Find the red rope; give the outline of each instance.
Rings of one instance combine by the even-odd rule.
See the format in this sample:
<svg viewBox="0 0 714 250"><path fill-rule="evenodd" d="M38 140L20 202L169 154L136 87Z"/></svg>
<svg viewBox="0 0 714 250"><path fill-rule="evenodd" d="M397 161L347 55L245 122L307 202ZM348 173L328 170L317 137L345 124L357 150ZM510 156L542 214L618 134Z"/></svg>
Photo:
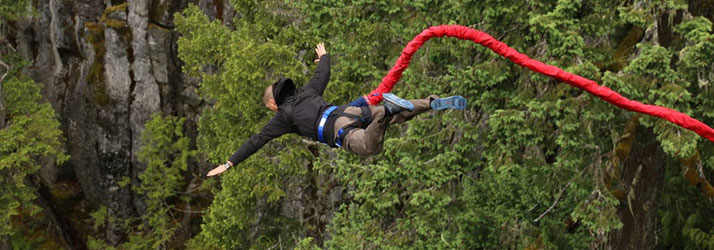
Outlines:
<svg viewBox="0 0 714 250"><path fill-rule="evenodd" d="M534 60L483 32L460 25L442 25L428 28L411 40L403 50L395 65L383 79L381 84L365 98L370 106L382 102L382 93L388 93L400 79L403 72L408 66L413 54L427 41L434 37L454 37L474 42L487 47L502 56L519 65L534 71L554 78L586 91L605 101L624 109L662 118L682 127L691 130L714 143L714 129L701 122L675 110L655 105L649 105L627 99L618 93L606 87L598 85L596 82L565 71L557 67Z"/></svg>

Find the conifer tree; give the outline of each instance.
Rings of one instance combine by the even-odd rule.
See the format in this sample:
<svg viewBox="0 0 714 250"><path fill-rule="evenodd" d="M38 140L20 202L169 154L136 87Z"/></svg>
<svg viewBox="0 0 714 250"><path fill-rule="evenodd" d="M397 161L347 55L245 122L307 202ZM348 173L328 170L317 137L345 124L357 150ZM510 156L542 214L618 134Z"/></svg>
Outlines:
<svg viewBox="0 0 714 250"><path fill-rule="evenodd" d="M34 202L37 198L36 190L39 179L35 174L46 163L60 165L69 158L63 152L63 135L55 112L48 103L43 100L40 91L40 85L22 73L22 69L27 66L27 62L21 59L12 44L5 39L10 29L6 24L23 17L32 10L29 0L12 1L2 0L0 4L0 186L3 190L0 196L0 242L4 242L9 236L16 236L23 233L23 228L17 226L21 220L31 221L43 217L38 215L42 209ZM10 241L19 246L25 244L25 239L18 237L13 237Z"/></svg>
<svg viewBox="0 0 714 250"><path fill-rule="evenodd" d="M711 218L710 200L713 144L666 121L618 109L580 90L519 67L480 46L462 40L444 38L431 40L418 52L394 92L407 98L421 98L432 93L444 96L458 94L468 98L471 106L464 112L433 113L389 129L383 153L372 157L360 157L324 147L312 148L293 135L277 140L221 177L222 186L204 220L203 231L190 244L227 248L287 246L342 248L581 248L616 245L626 226L643 226L622 218L657 214L649 220L663 228L655 233L666 236L646 244L678 248L711 246ZM177 26L183 37L178 46L187 72L202 79L200 94L215 104L201 116L199 149L218 165L248 137L259 130L271 114L259 103L260 90L281 74L303 81L311 70L303 51L324 40L335 58L326 99L336 104L346 103L374 88L412 37L433 24L460 24L483 30L533 58L599 82L632 99L682 111L710 125L714 124L710 83L714 81L712 23L704 18L685 15L675 23L676 13L689 13L683 1L640 2L559 0L555 1L260 1L234 1L233 5L241 15L234 31L209 20L194 6L177 17ZM334 185L347 185L349 197L322 232L317 225L277 213L290 181L303 181L315 173L334 177ZM654 226L637 236L655 235Z"/></svg>
<svg viewBox="0 0 714 250"><path fill-rule="evenodd" d="M11 221L14 216L35 216L41 209L33 202L36 198L34 181L38 181L33 176L48 159L59 165L69 158L62 151L63 137L54 111L49 104L42 100L38 84L25 76L20 75L17 71L11 72L8 77L2 82L6 111L5 126L0 129L0 186L4 187L0 198L0 236L12 235L17 228L13 228Z"/></svg>

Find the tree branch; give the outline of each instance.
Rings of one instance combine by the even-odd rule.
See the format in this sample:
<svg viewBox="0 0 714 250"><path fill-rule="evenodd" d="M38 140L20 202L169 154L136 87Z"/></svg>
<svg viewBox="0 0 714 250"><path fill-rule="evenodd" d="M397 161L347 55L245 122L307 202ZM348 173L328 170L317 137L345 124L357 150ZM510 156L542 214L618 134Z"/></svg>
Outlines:
<svg viewBox="0 0 714 250"><path fill-rule="evenodd" d="M187 213L202 214L206 212L204 211L197 211L185 210L173 207L170 207L170 211L171 210Z"/></svg>
<svg viewBox="0 0 714 250"><path fill-rule="evenodd" d="M550 207L538 217L532 221L534 222L532 223L536 223L541 219L555 207L559 200L562 196L565 190L571 185L572 181L571 179L566 185L560 192L556 199Z"/></svg>
<svg viewBox="0 0 714 250"><path fill-rule="evenodd" d="M5 68L5 72L0 78L0 128L4 128L5 126L6 113L5 104L4 94L3 89L3 85L5 77L9 74L10 70L10 66L0 59L0 65L4 66Z"/></svg>
<svg viewBox="0 0 714 250"><path fill-rule="evenodd" d="M5 66L5 72L0 79L0 83L2 83L4 79L8 74L10 71L10 66L0 59L0 66L1 64L4 68ZM0 91L2 88L3 87L0 87ZM0 92L1 94L1 90Z"/></svg>

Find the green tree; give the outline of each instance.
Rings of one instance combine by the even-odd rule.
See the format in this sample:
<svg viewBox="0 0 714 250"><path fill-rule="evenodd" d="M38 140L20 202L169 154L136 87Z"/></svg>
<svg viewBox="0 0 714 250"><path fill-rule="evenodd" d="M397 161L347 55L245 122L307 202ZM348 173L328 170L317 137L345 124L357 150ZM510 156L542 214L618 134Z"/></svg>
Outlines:
<svg viewBox="0 0 714 250"><path fill-rule="evenodd" d="M188 74L201 77L202 81L199 92L203 98L215 103L213 107L205 110L200 119L198 145L199 149L214 164L223 164L244 139L259 131L268 119L269 111L259 102L263 89L281 74L302 82L306 77L302 73L304 63L310 59L296 60L293 53L300 46L287 41L299 41L299 34L295 29L273 25L274 21L283 23L285 19L267 14L282 6L277 0L258 3L249 2L235 5L245 17L236 23L236 30L230 30L204 16L197 7L192 6L176 17L177 29L184 35L179 41L179 56L185 62L184 69ZM253 244L257 249L272 246L277 237L260 237L252 240L248 234L248 230L260 230L259 235L271 235L290 225L281 216L271 216L266 221L254 221L260 210L255 208L260 199L272 206L284 193L280 183L286 183L291 177L305 175L305 165L310 156L306 149L298 147L286 147L281 145L294 144L304 145L296 136L280 138L281 146L269 146L222 177L223 191L217 194L214 202L204 218L205 223L194 247L245 248ZM290 238L286 230L283 238Z"/></svg>
<svg viewBox="0 0 714 250"><path fill-rule="evenodd" d="M168 242L180 226L176 223L177 219L175 207L172 203L172 199L177 198L179 189L184 186L183 174L187 169L190 158L197 156L197 151L189 149L189 139L184 135L183 128L186 118L181 118L156 114L147 122L145 131L142 135L142 149L139 154L140 161L147 163L147 168L138 176L142 184L133 187L134 191L146 197L145 201L147 208L145 213L141 216L142 224L138 228L143 234L130 239L129 247L134 249L161 248Z"/></svg>
<svg viewBox="0 0 714 250"><path fill-rule="evenodd" d="M30 4L30 0L0 0L0 25L2 25L8 20L14 20L21 17L27 13L31 6Z"/></svg>
<svg viewBox="0 0 714 250"><path fill-rule="evenodd" d="M30 179L41 167L44 161L48 159L59 165L69 158L62 151L63 138L55 113L48 103L44 102L40 94L40 87L32 80L15 72L2 83L7 110L6 126L0 129L0 186L4 187L0 199L0 235L10 235L14 232L11 220L14 216L33 216L41 210L34 202L36 198L35 191L35 186L31 184Z"/></svg>
<svg viewBox="0 0 714 250"><path fill-rule="evenodd" d="M139 160L148 165L145 170L139 175L140 185L131 187L135 192L145 197L146 209L137 222L130 221L126 223L131 233L127 242L117 247L120 249L165 249L181 225L177 222L180 211L174 205L180 201L179 189L185 186L183 174L187 170L190 159L196 156L198 152L189 148L190 139L185 136L183 129L185 118L155 114L145 125L146 129L141 136L142 148L139 152ZM106 217L106 208L103 207L93 214L96 225L104 225L104 220L115 219ZM91 249L104 249L113 248L104 242L91 238L89 244ZM130 180L124 180L126 185ZM138 226L129 226L138 223Z"/></svg>
<svg viewBox="0 0 714 250"><path fill-rule="evenodd" d="M221 177L222 186L204 219L203 231L191 244L221 248L262 248L274 246L292 234L303 237L286 244L304 247L315 245L331 248L585 248L613 244L627 222L622 216L639 213L647 195L633 190L647 183L663 206L646 208L660 215L654 223L666 226L655 233L668 236L655 244L677 248L710 246L712 221L712 212L706 208L714 144L665 121L621 110L573 87L523 69L477 45L457 39L433 38L417 53L394 92L408 98L422 98L431 93L442 95L461 94L468 98L471 106L463 112L433 113L389 129L382 155L361 157L322 147L307 152L308 145L293 136L281 138ZM712 25L707 19L683 17L681 24L673 28L676 13L688 11L681 1L640 2L559 0L547 1L262 1L230 1L241 15L234 31L208 19L194 6L175 18L182 36L178 49L187 73L201 77L200 95L214 104L201 115L199 149L218 165L248 137L259 130L271 114L259 103L261 89L281 73L302 82L310 71L303 69L310 60L300 54L318 41L325 41L334 58L331 82L326 91L328 100L339 105L370 91L386 73L409 40L424 29L435 24L464 24L483 30L533 58L602 83L632 99L682 111L713 125L711 89L713 60ZM334 176L338 184L350 186L349 196L323 233L314 234L314 225L284 218L275 211L291 180L303 180L313 172ZM703 193L680 176L681 160L693 162L695 173ZM663 167L663 172L650 178L640 177L658 168L637 165L637 158ZM642 233L654 235L654 228Z"/></svg>
<svg viewBox="0 0 714 250"><path fill-rule="evenodd" d="M28 239L23 237L35 224L44 223L47 218L37 215L42 210L36 203L36 184L39 179L35 174L43 165L49 162L60 165L69 158L63 152L63 137L56 114L49 104L44 101L40 93L40 86L28 77L22 74L22 70L28 63L21 59L13 46L7 39L13 28L6 24L25 16L32 8L29 0L11 1L1 0L0 5L0 176L0 186L4 192L0 196L0 242L6 243L7 238L15 246L35 247L43 238Z"/></svg>

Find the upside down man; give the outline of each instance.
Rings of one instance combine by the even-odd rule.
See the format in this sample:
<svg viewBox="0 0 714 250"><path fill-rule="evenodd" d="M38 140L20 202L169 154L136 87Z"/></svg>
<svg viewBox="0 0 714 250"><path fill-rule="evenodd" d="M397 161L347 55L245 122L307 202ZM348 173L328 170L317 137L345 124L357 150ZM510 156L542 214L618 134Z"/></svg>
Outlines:
<svg viewBox="0 0 714 250"><path fill-rule="evenodd" d="M460 96L454 96L442 98L432 95L424 99L406 100L389 93L383 94L385 105L365 106L358 107L346 105L337 106L327 103L322 96L330 78L330 58L322 42L316 46L318 67L312 78L303 87L297 88L290 78L282 78L273 84L266 87L263 94L263 101L266 107L276 113L264 127L260 133L249 138L225 163L209 171L208 176L218 175L249 157L271 140L288 133L295 133L319 141L332 147L340 147L348 151L361 155L373 155L381 152L387 127L391 124L407 121L428 110L463 109L467 106L467 100Z"/></svg>

